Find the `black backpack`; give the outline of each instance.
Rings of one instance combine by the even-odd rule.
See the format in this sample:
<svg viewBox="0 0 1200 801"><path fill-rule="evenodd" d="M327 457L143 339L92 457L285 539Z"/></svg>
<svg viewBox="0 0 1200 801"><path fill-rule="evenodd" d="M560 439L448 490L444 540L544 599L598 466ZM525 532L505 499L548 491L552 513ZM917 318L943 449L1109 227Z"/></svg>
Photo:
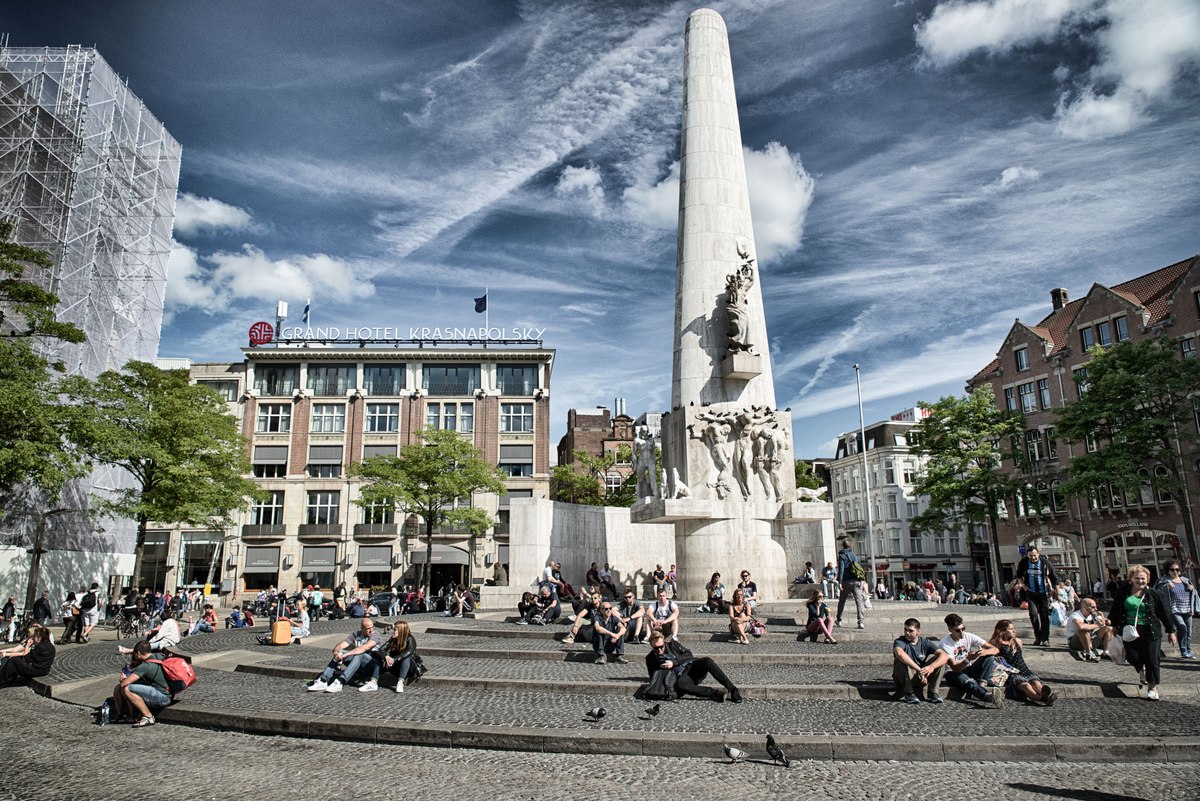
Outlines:
<svg viewBox="0 0 1200 801"><path fill-rule="evenodd" d="M87 592L80 603L80 609L86 611L95 608L97 604L97 599L94 591Z"/></svg>

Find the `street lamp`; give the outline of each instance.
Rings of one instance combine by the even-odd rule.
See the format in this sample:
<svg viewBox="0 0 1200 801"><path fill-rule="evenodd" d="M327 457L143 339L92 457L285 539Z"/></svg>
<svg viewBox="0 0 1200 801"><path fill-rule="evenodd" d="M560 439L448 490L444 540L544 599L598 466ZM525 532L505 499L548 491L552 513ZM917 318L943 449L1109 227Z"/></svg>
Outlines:
<svg viewBox="0 0 1200 801"><path fill-rule="evenodd" d="M863 410L859 363L852 366L855 372L860 428L862 462L864 490L864 503L866 518L869 560L871 564L869 593L873 591L878 582L871 503L869 492L870 488L867 454L867 442L865 432L865 422Z"/></svg>

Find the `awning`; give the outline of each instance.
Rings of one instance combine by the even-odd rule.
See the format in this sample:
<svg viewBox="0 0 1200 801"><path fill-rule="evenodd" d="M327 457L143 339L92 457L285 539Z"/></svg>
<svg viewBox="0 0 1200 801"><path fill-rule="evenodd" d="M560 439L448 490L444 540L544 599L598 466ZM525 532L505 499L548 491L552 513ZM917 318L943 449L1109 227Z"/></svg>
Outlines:
<svg viewBox="0 0 1200 801"><path fill-rule="evenodd" d="M336 566L337 546L326 546L324 547L303 547L301 566L302 570L331 570Z"/></svg>
<svg viewBox="0 0 1200 801"><path fill-rule="evenodd" d="M288 446L284 445L260 445L254 447L254 455L253 462L257 464L287 464Z"/></svg>
<svg viewBox="0 0 1200 801"><path fill-rule="evenodd" d="M470 565L469 555L465 551L445 545L433 544L433 564L449 564ZM420 547L409 552L410 564L424 564L426 556L426 547Z"/></svg>
<svg viewBox="0 0 1200 801"><path fill-rule="evenodd" d="M372 567L391 568L392 546L359 546L358 567L360 570L365 568Z"/></svg>
<svg viewBox="0 0 1200 801"><path fill-rule="evenodd" d="M247 547L245 551L246 555L243 573L275 573L279 571L280 547Z"/></svg>

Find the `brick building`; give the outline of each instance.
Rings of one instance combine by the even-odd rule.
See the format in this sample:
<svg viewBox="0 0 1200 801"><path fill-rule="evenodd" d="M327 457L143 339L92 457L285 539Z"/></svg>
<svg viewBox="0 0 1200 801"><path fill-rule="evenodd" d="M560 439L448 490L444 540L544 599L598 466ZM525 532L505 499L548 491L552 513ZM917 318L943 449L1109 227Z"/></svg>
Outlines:
<svg viewBox="0 0 1200 801"><path fill-rule="evenodd" d="M581 451L597 457L610 453L614 454L615 462L604 478L607 493L616 491L633 472L632 455L634 436L634 420L626 414L624 398L617 398L611 411L604 407L597 407L594 412L579 411L573 408L568 411L566 432L557 446L558 465L572 465L578 473L582 467L576 463L574 452Z"/></svg>
<svg viewBox="0 0 1200 801"><path fill-rule="evenodd" d="M1092 443L1065 443L1055 436L1053 410L1079 398L1075 376L1086 377L1089 348L1165 335L1179 343L1180 358L1195 358L1200 330L1200 257L1193 257L1111 287L1094 283L1083 298L1071 302L1066 289L1052 289L1050 315L1033 325L1016 320L993 361L968 381L968 390L990 383L999 407L1023 413L1026 429L1023 442L1030 466L1023 474L1026 496L1011 498L999 531L1004 577L1010 578L1026 546L1036 541L1051 545L1050 558L1087 584L1140 562L1155 571L1165 558L1196 559L1195 544L1187 545L1181 509L1156 479L1165 469L1146 464L1140 471L1143 478L1137 493L1126 493L1111 485L1092 498L1066 497L1060 489L1069 459ZM1182 513L1195 518L1200 485L1195 470L1188 474L1188 497L1182 500Z"/></svg>

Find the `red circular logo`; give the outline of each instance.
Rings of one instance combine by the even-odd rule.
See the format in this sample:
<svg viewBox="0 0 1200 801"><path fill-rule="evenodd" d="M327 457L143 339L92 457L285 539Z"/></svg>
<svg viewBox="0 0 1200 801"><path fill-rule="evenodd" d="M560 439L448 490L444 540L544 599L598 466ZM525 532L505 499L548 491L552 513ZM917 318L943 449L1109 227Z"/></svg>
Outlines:
<svg viewBox="0 0 1200 801"><path fill-rule="evenodd" d="M253 324L249 330L249 341L252 346L256 346L269 343L274 339L274 328L269 322L261 321Z"/></svg>

